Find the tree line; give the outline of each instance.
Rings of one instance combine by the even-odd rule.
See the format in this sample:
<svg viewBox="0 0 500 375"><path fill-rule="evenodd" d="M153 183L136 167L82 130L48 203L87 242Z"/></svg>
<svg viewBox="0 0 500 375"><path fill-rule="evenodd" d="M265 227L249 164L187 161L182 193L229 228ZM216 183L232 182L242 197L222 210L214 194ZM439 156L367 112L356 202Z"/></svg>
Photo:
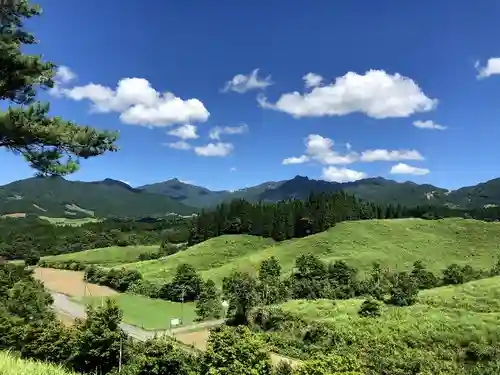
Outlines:
<svg viewBox="0 0 500 375"><path fill-rule="evenodd" d="M49 255L55 255L111 246L145 245L160 244L168 251L169 244L178 244L187 242L189 235L189 219L174 217L150 222L119 219L110 219L98 222L90 222L80 226L60 225L55 225L45 220L31 216L24 218L0 218L0 257L7 259L24 259L28 257L39 257Z"/></svg>
<svg viewBox="0 0 500 375"><path fill-rule="evenodd" d="M408 218L437 219L448 217L455 217L474 218L484 220L500 220L500 208L494 207L470 210L456 209L444 206L429 206L406 207L399 205L383 205L361 200L352 195L341 192L333 193L313 193L305 200L288 200L275 203L260 202L256 203L250 203L242 199L238 199L227 203L222 203L212 210L204 210L194 219L189 235L189 246L225 234L246 234L273 238L278 241L294 238L298 238L324 231L343 221L350 220L389 219Z"/></svg>

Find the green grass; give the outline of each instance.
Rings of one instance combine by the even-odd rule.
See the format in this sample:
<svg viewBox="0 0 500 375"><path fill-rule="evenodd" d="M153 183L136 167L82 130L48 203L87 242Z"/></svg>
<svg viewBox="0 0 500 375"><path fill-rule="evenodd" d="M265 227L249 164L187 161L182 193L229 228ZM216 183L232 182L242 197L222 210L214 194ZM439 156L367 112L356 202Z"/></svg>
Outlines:
<svg viewBox="0 0 500 375"><path fill-rule="evenodd" d="M39 216L40 219L46 220L55 225L60 225L79 226L91 222L97 222L101 221L101 219L95 218L65 218L53 217Z"/></svg>
<svg viewBox="0 0 500 375"><path fill-rule="evenodd" d="M170 318L183 318L183 325L188 325L193 323L197 316L195 312L195 303L180 303L156 299L152 299L144 296L131 294L119 294L108 298L115 300L123 312L123 322L148 330L166 330L170 328ZM101 304L101 297L88 297L83 299L83 302L97 305Z"/></svg>
<svg viewBox="0 0 500 375"><path fill-rule="evenodd" d="M302 254L312 253L327 261L344 260L362 271L370 269L374 261L393 269L409 269L414 261L422 259L433 272L438 272L452 263L467 264L480 268L490 268L496 258L500 256L500 223L488 223L480 221L459 219L447 219L432 221L413 219L401 219L399 220L374 220L343 222L328 231L300 239L286 241L278 245L253 252L228 262L220 267L207 270L202 273L203 277L219 282L227 275L236 269L249 272L255 272L262 261L272 256L278 257L285 273L291 270L297 257Z"/></svg>
<svg viewBox="0 0 500 375"><path fill-rule="evenodd" d="M44 257L41 259L48 261L75 261L88 264L94 264L106 267L112 267L131 262L135 262L140 254L150 252L155 252L159 250L159 245L152 245L150 246L129 246L123 247L115 246L88 250L79 252Z"/></svg>
<svg viewBox="0 0 500 375"><path fill-rule="evenodd" d="M248 254L259 252L268 247L273 245L274 241L271 239L246 235L226 235L220 237L214 238L191 247L186 250L160 259L138 262L125 265L125 268L136 269L142 274L145 279L163 282L172 278L176 269L180 264L187 263L193 266L199 271L205 271L218 268L231 261L235 261Z"/></svg>
<svg viewBox="0 0 500 375"><path fill-rule="evenodd" d="M75 373L66 370L59 366L28 360L19 359L7 352L0 352L0 374L3 375L71 375Z"/></svg>
<svg viewBox="0 0 500 375"><path fill-rule="evenodd" d="M461 372L457 359L458 353L464 353L470 342L483 343L494 342L498 343L500 339L500 276L451 287L443 287L420 292L418 302L414 305L407 307L398 307L382 305L380 318L362 318L357 313L363 300L357 299L336 301L326 300L292 300L278 306L282 309L299 317L310 323L326 325L335 341L320 343L308 348L303 342L304 330L287 329L277 332L266 332L261 334L277 352L307 359L316 350L341 354L349 353L372 362L376 358L400 361L399 367L415 359L429 366L429 373L440 373L435 369L449 366L457 371L443 372L457 374Z"/></svg>

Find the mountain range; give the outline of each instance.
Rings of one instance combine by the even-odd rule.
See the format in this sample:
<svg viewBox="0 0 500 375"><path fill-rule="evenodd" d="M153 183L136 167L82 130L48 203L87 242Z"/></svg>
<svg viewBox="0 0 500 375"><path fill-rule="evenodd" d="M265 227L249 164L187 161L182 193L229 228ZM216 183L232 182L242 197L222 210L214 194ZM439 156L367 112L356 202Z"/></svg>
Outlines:
<svg viewBox="0 0 500 375"><path fill-rule="evenodd" d="M333 192L342 190L366 200L387 204L401 204L407 206L430 204L461 208L476 208L500 205L500 177L474 186L465 187L452 191L427 184L417 184L413 182L398 182L379 177L359 180L354 182L340 183L310 179L301 175L289 180L264 182L258 185L235 191L214 191L175 179L134 188L120 181L109 179L92 182L70 181L60 177L35 177L17 181L0 187L0 215L13 214L32 214L55 217L130 217L163 216L173 213L183 215L193 214L203 208L210 208L222 202L240 198L253 202L261 201L272 202L293 198L300 199L306 198L311 192Z"/></svg>

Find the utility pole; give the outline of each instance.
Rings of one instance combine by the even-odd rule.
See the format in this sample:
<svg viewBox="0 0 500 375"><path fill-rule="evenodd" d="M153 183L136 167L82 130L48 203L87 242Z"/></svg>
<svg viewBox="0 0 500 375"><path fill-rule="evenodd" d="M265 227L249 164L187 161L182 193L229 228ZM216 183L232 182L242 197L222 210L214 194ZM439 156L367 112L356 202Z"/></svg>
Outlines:
<svg viewBox="0 0 500 375"><path fill-rule="evenodd" d="M121 373L122 363L122 336L120 333L120 343L119 360L119 368L118 372Z"/></svg>

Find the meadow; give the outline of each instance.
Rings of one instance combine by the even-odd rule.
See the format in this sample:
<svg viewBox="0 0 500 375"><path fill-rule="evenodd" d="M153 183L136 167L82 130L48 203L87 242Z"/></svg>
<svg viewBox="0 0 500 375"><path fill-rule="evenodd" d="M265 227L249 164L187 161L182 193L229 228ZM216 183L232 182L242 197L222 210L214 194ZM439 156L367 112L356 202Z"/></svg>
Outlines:
<svg viewBox="0 0 500 375"><path fill-rule="evenodd" d="M170 329L170 322L172 318L181 318L183 326L193 324L197 316L195 312L195 303L190 302L182 303L150 298L144 296L132 294L117 294L112 296L106 297L114 300L123 312L123 322L148 330L166 330ZM99 306L102 302L102 297L87 297L75 299L80 302Z"/></svg>
<svg viewBox="0 0 500 375"><path fill-rule="evenodd" d="M126 246L122 247L116 246L94 249L73 253L62 254L54 256L47 256L42 258L43 260L50 261L59 261L64 262L69 261L73 261L86 264L93 264L105 267L113 267L137 261L140 254L156 252L160 249L158 245L140 245L138 246Z"/></svg>
<svg viewBox="0 0 500 375"><path fill-rule="evenodd" d="M480 355L482 346L492 342L497 342L500 337L500 277L493 277L456 286L450 286L421 291L417 303L407 307L397 307L381 304L380 317L360 317L358 312L363 300L359 299L341 300L291 300L280 305L269 307L271 311L277 308L302 320L302 325L296 322L291 324L291 328L259 333L277 353L301 358L305 358L322 353L334 353L340 355L354 354L361 362L396 361L392 364L384 363L384 368L411 366L425 368L433 374L447 368L451 371L458 371L457 363L472 355ZM328 334L323 334L319 326L326 327ZM316 336L307 337L313 331Z"/></svg>
<svg viewBox="0 0 500 375"><path fill-rule="evenodd" d="M500 223L489 223L481 221L461 219L423 220L419 219L399 219L397 220L374 220L342 222L330 230L304 238L275 243L270 240L246 235L228 235L211 239L173 255L154 260L125 264L126 268L138 270L146 280L157 281L170 280L179 264L187 263L195 267L204 279L211 279L220 285L224 277L236 270L246 271L255 274L261 262L273 255L279 260L285 274L291 271L298 256L305 253L311 253L327 261L343 260L363 271L370 269L374 261L393 269L403 270L409 269L414 261L421 260L434 272L438 272L453 263L468 264L475 268L489 268L500 255Z"/></svg>
<svg viewBox="0 0 500 375"><path fill-rule="evenodd" d="M22 360L7 352L0 352L0 374L3 375L76 375L76 373L70 372L64 369L60 366L29 360Z"/></svg>
<svg viewBox="0 0 500 375"><path fill-rule="evenodd" d="M89 218L67 218L55 217L39 216L40 219L46 220L55 225L63 225L76 226L80 226L87 223L94 222L98 222L102 220L98 218L87 217Z"/></svg>

